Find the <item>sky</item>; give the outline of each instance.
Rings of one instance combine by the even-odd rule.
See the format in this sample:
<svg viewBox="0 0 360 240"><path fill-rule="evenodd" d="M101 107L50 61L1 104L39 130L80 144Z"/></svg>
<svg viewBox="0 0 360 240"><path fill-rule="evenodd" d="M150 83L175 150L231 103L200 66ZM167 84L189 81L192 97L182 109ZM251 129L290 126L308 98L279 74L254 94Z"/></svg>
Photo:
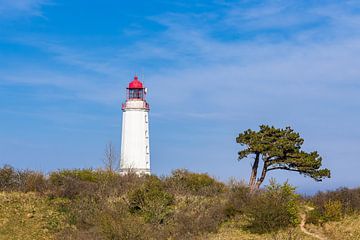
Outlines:
<svg viewBox="0 0 360 240"><path fill-rule="evenodd" d="M135 0L131 1L41 0L0 0L0 165L8 164L20 169L32 169L46 172L66 168L98 168L103 166L105 144L112 142L120 152L121 122L121 104L125 99L125 89L136 73L148 88L148 101L150 105L151 172L161 176L169 174L173 169L184 168L198 172L206 172L220 180L227 181L232 178L240 180L249 178L251 160L237 161L237 153L242 147L234 141L237 135L247 129L257 130L259 125L266 124L281 128L290 126L305 139L304 150L309 151L317 150L323 158L323 166L332 170L332 177L319 183L293 172L272 172L267 178L275 177L280 183L287 180L301 192L313 193L319 190L335 189L341 186L354 187L359 185L360 151L360 2L356 0L331 1L327 0L262 0L205 0L195 1Z"/></svg>

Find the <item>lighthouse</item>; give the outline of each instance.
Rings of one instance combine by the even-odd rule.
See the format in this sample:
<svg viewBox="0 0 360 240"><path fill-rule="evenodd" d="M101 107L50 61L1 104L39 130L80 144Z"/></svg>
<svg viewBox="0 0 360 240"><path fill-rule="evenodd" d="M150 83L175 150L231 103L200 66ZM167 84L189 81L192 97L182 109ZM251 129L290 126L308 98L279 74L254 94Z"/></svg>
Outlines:
<svg viewBox="0 0 360 240"><path fill-rule="evenodd" d="M150 157L149 134L149 120L148 116L149 110L149 105L146 100L146 96L147 90L136 75L133 80L129 84L126 90L126 101L122 105L123 116L122 117L122 130L121 153L121 158L120 169L121 173L134 172L140 175L143 174L150 174Z"/></svg>

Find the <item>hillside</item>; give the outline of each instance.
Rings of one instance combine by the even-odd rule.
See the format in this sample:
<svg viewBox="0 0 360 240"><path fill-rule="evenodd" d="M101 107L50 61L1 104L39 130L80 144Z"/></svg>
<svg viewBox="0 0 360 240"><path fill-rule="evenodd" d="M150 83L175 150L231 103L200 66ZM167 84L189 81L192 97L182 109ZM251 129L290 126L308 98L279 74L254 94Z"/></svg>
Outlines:
<svg viewBox="0 0 360 240"><path fill-rule="evenodd" d="M302 232L300 228L301 217L306 211L307 221L305 227L309 232L316 234L324 239L360 239L360 216L358 207L359 189L342 189L332 192L320 193L311 198L304 198L294 193L294 188L287 184L280 185L275 183L256 193L250 194L246 185L234 182L227 184L219 182L205 174L190 173L184 170L175 170L171 176L160 178L153 176L139 177L135 175L121 176L110 172L87 170L64 170L51 173L46 179L42 174L29 171L17 171L11 168L1 168L0 173L0 239L147 239L196 239L200 240L245 239L302 239L307 240L316 239ZM311 211L302 206L313 206Z"/></svg>
<svg viewBox="0 0 360 240"><path fill-rule="evenodd" d="M26 240L41 239L56 239L56 234L67 228L70 229L75 226L70 226L66 219L66 215L58 211L57 201L50 201L45 197L38 196L34 193L8 192L0 192L0 239L22 239ZM270 239L289 239L288 236L293 236L293 239L311 240L316 238L309 237L301 232L299 228L285 230L276 235L268 234L261 235L242 230L240 225L234 222L230 222L223 225L218 232L205 235L198 239L221 240L226 239L230 240L241 239L245 240ZM329 239L350 239L348 240L360 239L360 215L345 218L338 222L327 223L322 227L311 225L306 227L313 232L321 234Z"/></svg>

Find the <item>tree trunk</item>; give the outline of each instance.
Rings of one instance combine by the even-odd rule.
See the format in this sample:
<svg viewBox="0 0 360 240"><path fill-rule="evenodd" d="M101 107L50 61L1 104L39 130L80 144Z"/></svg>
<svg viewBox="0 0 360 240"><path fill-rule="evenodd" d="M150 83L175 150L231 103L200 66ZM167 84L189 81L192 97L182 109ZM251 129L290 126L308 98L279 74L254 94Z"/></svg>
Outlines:
<svg viewBox="0 0 360 240"><path fill-rule="evenodd" d="M251 191L253 191L255 188L255 182L256 180L258 167L260 154L258 153L257 152L255 158L252 168L252 172L250 177L249 186Z"/></svg>
<svg viewBox="0 0 360 240"><path fill-rule="evenodd" d="M261 177L259 178L258 179L255 186L256 189L259 189L260 186L263 182L265 178L267 171L268 165L268 161L264 161L263 169L262 170Z"/></svg>

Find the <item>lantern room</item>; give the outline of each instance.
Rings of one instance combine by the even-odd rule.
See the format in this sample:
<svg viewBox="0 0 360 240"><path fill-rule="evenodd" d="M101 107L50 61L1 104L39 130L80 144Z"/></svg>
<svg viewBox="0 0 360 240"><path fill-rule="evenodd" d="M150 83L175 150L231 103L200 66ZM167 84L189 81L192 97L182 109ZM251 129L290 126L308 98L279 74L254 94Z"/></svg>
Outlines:
<svg viewBox="0 0 360 240"><path fill-rule="evenodd" d="M142 82L138 80L138 78L139 77L135 76L133 81L129 83L129 85L127 89L127 100L145 100L146 90L144 87Z"/></svg>

